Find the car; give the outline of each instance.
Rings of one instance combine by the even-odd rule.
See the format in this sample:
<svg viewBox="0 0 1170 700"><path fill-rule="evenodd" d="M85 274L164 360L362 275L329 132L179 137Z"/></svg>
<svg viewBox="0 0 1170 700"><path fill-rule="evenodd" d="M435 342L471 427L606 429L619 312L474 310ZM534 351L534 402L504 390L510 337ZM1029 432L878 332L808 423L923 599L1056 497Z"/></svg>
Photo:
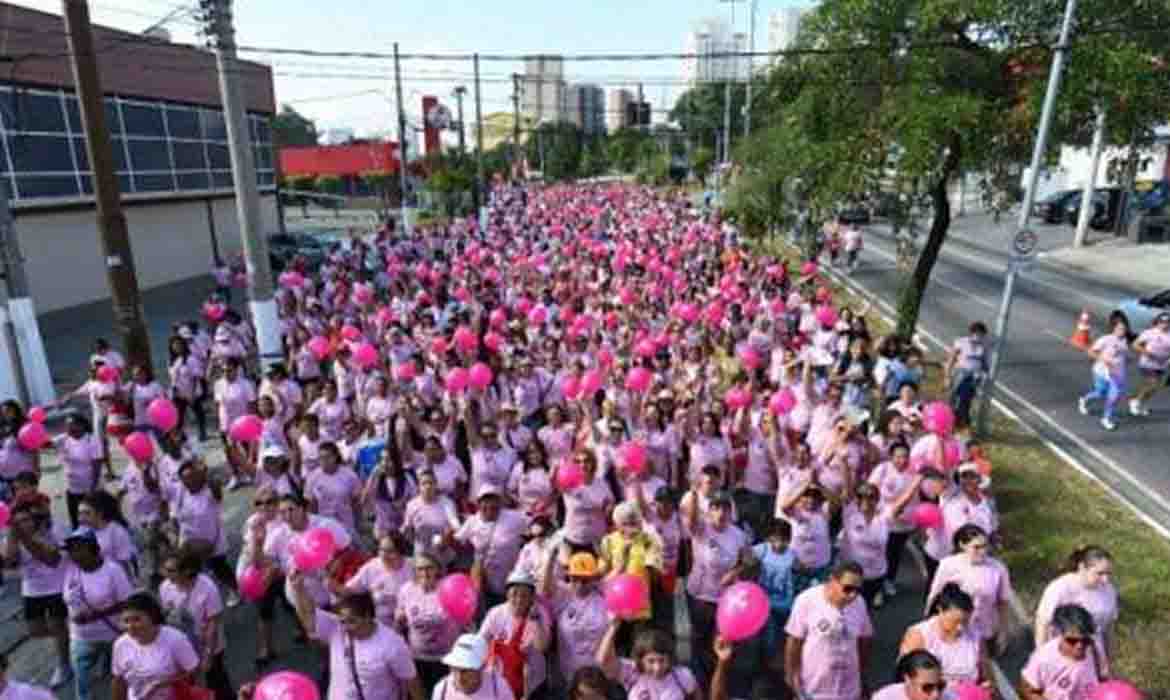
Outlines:
<svg viewBox="0 0 1170 700"><path fill-rule="evenodd" d="M1147 328L1152 324L1154 318L1160 313L1170 311L1170 288L1144 297L1136 298L1127 298L1120 301L1116 310L1125 315L1132 333L1138 333Z"/></svg>
<svg viewBox="0 0 1170 700"><path fill-rule="evenodd" d="M328 243L320 237L312 235L282 234L269 235L268 242L270 263L273 269L277 271L283 270L294 257L300 256L305 258L307 263L312 267L317 266L324 262L328 252Z"/></svg>
<svg viewBox="0 0 1170 700"><path fill-rule="evenodd" d="M871 222L871 213L869 207L860 199L854 199L844 202L838 209L837 218L840 223L851 224L859 224L866 225Z"/></svg>
<svg viewBox="0 0 1170 700"><path fill-rule="evenodd" d="M1071 198L1080 196L1081 191L1073 189L1055 191L1035 202L1033 206L1033 215L1048 223L1060 223L1064 214L1064 207Z"/></svg>
<svg viewBox="0 0 1170 700"><path fill-rule="evenodd" d="M1104 187L1095 189L1091 200L1092 206L1089 225L1096 230L1108 230L1111 226L1120 201L1121 189L1117 187ZM1063 218L1065 223L1074 227L1078 223L1082 196L1070 197L1064 206Z"/></svg>

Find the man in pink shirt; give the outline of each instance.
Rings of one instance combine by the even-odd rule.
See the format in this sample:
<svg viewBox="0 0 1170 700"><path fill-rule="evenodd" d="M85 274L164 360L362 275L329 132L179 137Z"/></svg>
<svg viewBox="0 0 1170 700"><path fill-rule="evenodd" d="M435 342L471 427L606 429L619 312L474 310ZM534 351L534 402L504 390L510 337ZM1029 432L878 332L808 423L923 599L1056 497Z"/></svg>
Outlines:
<svg viewBox="0 0 1170 700"><path fill-rule="evenodd" d="M867 661L869 642L873 635L873 628L863 600L860 596L863 580L863 570L857 563L843 562L835 567L827 583L810 588L797 597L786 627L785 668L787 682L795 697L810 700L860 700L863 694L861 673Z"/></svg>
<svg viewBox="0 0 1170 700"><path fill-rule="evenodd" d="M1034 650L1022 671L1019 687L1021 700L1084 700L1093 696L1093 691L1101 681L1093 640L1096 628L1091 615L1079 605L1061 605L1054 610L1051 625L1057 635Z"/></svg>

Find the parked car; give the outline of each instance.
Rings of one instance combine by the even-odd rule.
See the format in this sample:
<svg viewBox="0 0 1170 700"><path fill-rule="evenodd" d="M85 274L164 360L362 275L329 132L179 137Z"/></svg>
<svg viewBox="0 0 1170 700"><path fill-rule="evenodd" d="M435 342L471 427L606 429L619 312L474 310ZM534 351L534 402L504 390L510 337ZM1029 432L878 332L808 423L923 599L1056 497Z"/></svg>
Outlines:
<svg viewBox="0 0 1170 700"><path fill-rule="evenodd" d="M283 270L292 259L297 256L302 256L312 268L324 262L328 251L328 243L319 237L311 235L281 234L274 234L269 236L268 243L270 263L273 269L277 271Z"/></svg>
<svg viewBox="0 0 1170 700"><path fill-rule="evenodd" d="M865 225L871 223L871 213L869 207L860 199L851 199L841 204L838 208L837 218L839 222L849 224L858 224Z"/></svg>
<svg viewBox="0 0 1170 700"><path fill-rule="evenodd" d="M1063 219L1065 206L1070 198L1081 196L1080 190L1069 189L1054 192L1042 198L1033 204L1033 215L1048 223L1060 223Z"/></svg>
<svg viewBox="0 0 1170 700"><path fill-rule="evenodd" d="M1117 310L1124 314L1129 323L1132 332L1139 333L1150 326L1154 318L1161 312L1170 311L1170 288L1144 297L1123 299L1119 302Z"/></svg>
<svg viewBox="0 0 1170 700"><path fill-rule="evenodd" d="M1090 227L1096 230L1108 230L1114 221L1121 196L1121 189L1117 187L1103 187L1095 189L1092 199L1092 206L1090 218ZM1079 220L1081 201L1081 196L1070 197L1064 206L1063 221L1074 227Z"/></svg>

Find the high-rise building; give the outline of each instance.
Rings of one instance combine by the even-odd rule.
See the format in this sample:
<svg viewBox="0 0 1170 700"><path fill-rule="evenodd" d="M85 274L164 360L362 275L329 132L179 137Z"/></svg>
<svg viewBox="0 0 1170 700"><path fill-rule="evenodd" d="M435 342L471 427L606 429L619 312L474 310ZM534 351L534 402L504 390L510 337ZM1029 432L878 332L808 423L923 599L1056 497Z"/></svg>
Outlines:
<svg viewBox="0 0 1170 700"><path fill-rule="evenodd" d="M563 59L559 56L537 56L526 59L524 72L520 77L521 116L532 125L548 122L567 121L567 93L564 78Z"/></svg>
<svg viewBox="0 0 1170 700"><path fill-rule="evenodd" d="M768 51L774 53L788 50L794 46L800 30L802 20L811 9L803 8L788 7L774 11L769 15L768 24ZM778 60L782 57L776 56L772 60Z"/></svg>
<svg viewBox="0 0 1170 700"><path fill-rule="evenodd" d="M568 120L575 124L586 135L596 135L604 133L606 126L605 112L606 107L604 90L599 86L592 84L578 84L570 87L568 91Z"/></svg>
<svg viewBox="0 0 1170 700"><path fill-rule="evenodd" d="M694 56L684 61L683 76L689 85L705 82L716 82L730 80L742 81L747 79L751 63L747 56L727 54L745 54L748 50L748 37L746 33L733 31L731 26L724 18L706 18L696 23L694 30L686 36L685 52Z"/></svg>
<svg viewBox="0 0 1170 700"><path fill-rule="evenodd" d="M628 106L635 101L635 96L629 89L610 89L606 105L606 123L609 131L613 132L630 125L628 117Z"/></svg>

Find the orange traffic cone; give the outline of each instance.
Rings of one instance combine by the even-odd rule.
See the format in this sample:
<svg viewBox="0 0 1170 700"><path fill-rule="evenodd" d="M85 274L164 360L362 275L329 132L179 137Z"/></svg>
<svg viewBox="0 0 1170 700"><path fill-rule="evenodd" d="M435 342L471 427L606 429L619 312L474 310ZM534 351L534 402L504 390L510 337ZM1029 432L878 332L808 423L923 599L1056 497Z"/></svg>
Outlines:
<svg viewBox="0 0 1170 700"><path fill-rule="evenodd" d="M1069 340L1070 344L1081 350L1086 350L1092 345L1091 324L1091 317L1089 312L1083 309L1079 317L1074 331Z"/></svg>

